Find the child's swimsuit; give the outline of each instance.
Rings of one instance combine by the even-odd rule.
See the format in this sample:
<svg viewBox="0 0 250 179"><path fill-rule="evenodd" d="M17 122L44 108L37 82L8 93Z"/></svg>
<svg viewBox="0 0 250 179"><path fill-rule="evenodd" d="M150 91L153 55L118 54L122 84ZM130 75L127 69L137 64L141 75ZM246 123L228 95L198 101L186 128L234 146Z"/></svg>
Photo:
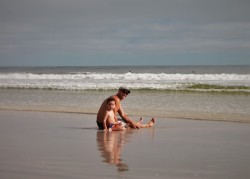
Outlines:
<svg viewBox="0 0 250 179"><path fill-rule="evenodd" d="M112 128L115 124L111 124L107 127L109 128Z"/></svg>
<svg viewBox="0 0 250 179"><path fill-rule="evenodd" d="M97 125L99 130L104 130L103 123L102 123L98 121L96 121ZM111 124L107 127L109 128L112 128L115 124Z"/></svg>

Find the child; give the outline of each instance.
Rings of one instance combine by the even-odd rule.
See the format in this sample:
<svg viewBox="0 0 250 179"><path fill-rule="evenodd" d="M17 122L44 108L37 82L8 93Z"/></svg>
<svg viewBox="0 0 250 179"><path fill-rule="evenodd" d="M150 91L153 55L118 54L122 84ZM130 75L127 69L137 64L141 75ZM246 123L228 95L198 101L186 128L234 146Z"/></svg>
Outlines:
<svg viewBox="0 0 250 179"><path fill-rule="evenodd" d="M107 99L106 104L107 102L106 110L105 110L102 118L101 119L97 119L97 124L100 130L110 130L108 131L117 130L125 130L125 127L121 125L121 122L118 122L117 118L116 117L114 112L115 104L115 99L111 97Z"/></svg>

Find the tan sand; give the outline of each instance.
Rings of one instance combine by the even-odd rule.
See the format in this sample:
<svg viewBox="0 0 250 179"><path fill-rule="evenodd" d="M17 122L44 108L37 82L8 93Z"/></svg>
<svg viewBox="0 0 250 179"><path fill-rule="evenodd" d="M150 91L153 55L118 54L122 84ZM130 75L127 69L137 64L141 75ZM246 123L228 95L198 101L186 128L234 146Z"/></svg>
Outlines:
<svg viewBox="0 0 250 179"><path fill-rule="evenodd" d="M156 127L147 129L133 130L128 130L124 132L107 132L97 131L95 120L95 115L64 113L34 112L12 111L0 110L0 178L23 179L53 179L57 178L74 179L91 178L95 179L100 178L168 178L174 179L178 178L233 179L244 179L250 177L250 157L249 153L250 149L250 125L247 123L240 123L209 121L184 120L180 119L157 119ZM150 120L146 118L145 121Z"/></svg>

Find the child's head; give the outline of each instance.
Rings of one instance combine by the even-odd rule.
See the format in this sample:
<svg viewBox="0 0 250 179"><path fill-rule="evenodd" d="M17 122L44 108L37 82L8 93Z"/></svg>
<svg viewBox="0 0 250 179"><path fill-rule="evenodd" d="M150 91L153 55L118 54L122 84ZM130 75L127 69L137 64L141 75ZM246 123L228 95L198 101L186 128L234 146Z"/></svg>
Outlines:
<svg viewBox="0 0 250 179"><path fill-rule="evenodd" d="M115 100L113 97L111 97L107 99L107 105L109 110L113 109L112 110L115 108L115 103L116 105Z"/></svg>

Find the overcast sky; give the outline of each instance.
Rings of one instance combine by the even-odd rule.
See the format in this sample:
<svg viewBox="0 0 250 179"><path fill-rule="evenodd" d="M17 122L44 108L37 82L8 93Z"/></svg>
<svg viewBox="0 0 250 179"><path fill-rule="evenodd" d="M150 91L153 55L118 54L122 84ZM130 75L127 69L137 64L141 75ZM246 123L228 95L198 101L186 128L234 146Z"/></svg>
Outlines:
<svg viewBox="0 0 250 179"><path fill-rule="evenodd" d="M244 0L0 0L0 66L71 66L80 65L84 66L95 65L238 65L250 64L250 0Z"/></svg>

